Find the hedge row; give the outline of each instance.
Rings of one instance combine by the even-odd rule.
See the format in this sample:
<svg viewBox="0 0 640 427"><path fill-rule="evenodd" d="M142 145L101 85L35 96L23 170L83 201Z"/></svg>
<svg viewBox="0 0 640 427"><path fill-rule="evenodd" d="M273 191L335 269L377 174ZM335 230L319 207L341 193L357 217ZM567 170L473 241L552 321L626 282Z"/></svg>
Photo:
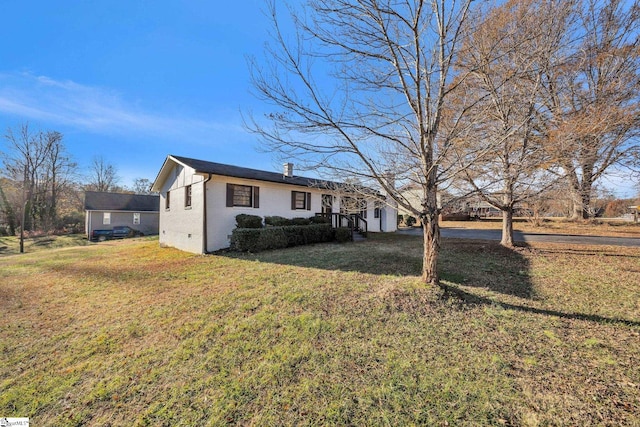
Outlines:
<svg viewBox="0 0 640 427"><path fill-rule="evenodd" d="M267 216L263 219L266 226L284 226L299 225L322 224L326 224L331 222L330 218L321 216L316 216L304 218L302 217L291 218L291 219L278 216Z"/></svg>
<svg viewBox="0 0 640 427"><path fill-rule="evenodd" d="M300 245L333 241L336 237L336 231L331 228L330 224L313 224L311 225L296 225L275 227L259 228L237 228L232 231L231 242L231 248L236 250L243 251L257 252L263 250L276 249Z"/></svg>

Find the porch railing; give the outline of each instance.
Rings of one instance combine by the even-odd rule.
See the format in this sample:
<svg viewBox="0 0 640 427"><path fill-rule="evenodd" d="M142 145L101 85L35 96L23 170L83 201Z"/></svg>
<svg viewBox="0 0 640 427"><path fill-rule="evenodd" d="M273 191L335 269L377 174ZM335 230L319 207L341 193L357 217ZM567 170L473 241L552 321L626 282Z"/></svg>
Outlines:
<svg viewBox="0 0 640 427"><path fill-rule="evenodd" d="M353 240L354 233L358 232L365 236L366 236L368 229L368 223L361 215L357 214L330 213L316 213L316 215L330 219L330 223L333 228L346 227L350 228L351 232L351 240Z"/></svg>

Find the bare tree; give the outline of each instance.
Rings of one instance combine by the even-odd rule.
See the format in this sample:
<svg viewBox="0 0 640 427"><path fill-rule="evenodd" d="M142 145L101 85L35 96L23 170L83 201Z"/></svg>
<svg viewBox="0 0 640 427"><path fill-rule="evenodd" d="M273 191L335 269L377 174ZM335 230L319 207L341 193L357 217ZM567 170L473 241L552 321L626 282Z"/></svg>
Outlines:
<svg viewBox="0 0 640 427"><path fill-rule="evenodd" d="M36 193L36 197L38 201L37 205L40 206L43 229L50 230L56 227L58 215L58 204L61 193L70 187L77 171L77 165L66 151L63 141L63 136L58 132L47 132L46 136L50 141L50 147L45 161L44 166Z"/></svg>
<svg viewBox="0 0 640 427"><path fill-rule="evenodd" d="M152 182L148 179L144 178L136 178L133 183L132 190L135 194L152 194L151 189Z"/></svg>
<svg viewBox="0 0 640 427"><path fill-rule="evenodd" d="M49 230L55 222L57 197L60 187L66 183L75 169L75 165L65 153L62 134L54 131L43 132L39 131L33 133L25 123L16 134L10 127L7 131L5 138L8 146L6 151L2 153L5 174L13 183L21 183L23 198L22 206L14 206L14 211L23 213L24 220L21 224L23 229L36 229Z"/></svg>
<svg viewBox="0 0 640 427"><path fill-rule="evenodd" d="M567 179L574 206L572 218L588 218L593 211L591 204L592 187L597 180L613 167L637 167L640 150L638 139L640 128L640 4L637 0L630 2L619 0L584 0L577 14L577 25L573 31L577 40L564 55L564 65L547 67L544 79L547 133L549 140L548 148L563 171Z"/></svg>
<svg viewBox="0 0 640 427"><path fill-rule="evenodd" d="M440 238L437 197L438 186L449 179L451 170L443 163L456 127L443 131L442 123L446 113L451 124L464 115L466 107L445 111L445 103L465 76L455 75L454 63L461 35L470 11L471 0L409 0L402 2L387 0L311 0L302 11L293 6L288 9L295 31L294 35L284 34L281 25L283 17L272 3L269 11L273 20L273 43L267 49L267 63L251 62L252 81L257 95L274 109L263 121L250 115L247 126L259 135L271 150L308 168L313 168L324 174L341 179L351 178L384 191L400 206L420 219L423 225L424 243L422 277L426 283L438 284L437 263ZM404 197L387 179L392 171L398 184L414 183L422 194L416 202Z"/></svg>
<svg viewBox="0 0 640 427"><path fill-rule="evenodd" d="M573 6L570 1L526 0L511 0L497 6L480 17L472 32L465 39L460 52L459 67L468 71L467 80L459 87L458 96L465 97L467 92L474 91L484 96L470 110L466 118L468 125L456 140L454 160L461 165L457 188L465 193L474 192L484 200L503 212L503 223L501 245L513 247L513 217L517 204L536 197L554 184L558 177L546 170L553 160L544 149L544 136L538 129L539 103L544 66L550 63L561 47L565 38L567 22L570 18ZM485 151L474 163L467 164L466 160L470 153L477 153L479 146Z"/></svg>
<svg viewBox="0 0 640 427"><path fill-rule="evenodd" d="M117 170L115 166L109 163L101 156L95 156L89 168L88 184L84 187L88 190L103 192L113 191L120 179L117 174Z"/></svg>

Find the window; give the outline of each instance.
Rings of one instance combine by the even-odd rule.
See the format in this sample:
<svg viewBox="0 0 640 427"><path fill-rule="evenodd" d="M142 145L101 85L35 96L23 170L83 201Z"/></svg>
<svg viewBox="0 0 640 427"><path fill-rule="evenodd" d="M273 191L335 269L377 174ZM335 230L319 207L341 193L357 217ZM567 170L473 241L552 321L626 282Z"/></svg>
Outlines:
<svg viewBox="0 0 640 427"><path fill-rule="evenodd" d="M170 209L170 191L167 191L166 197L165 200L165 209L168 210Z"/></svg>
<svg viewBox="0 0 640 427"><path fill-rule="evenodd" d="M367 200L365 199L358 199L358 210L359 215L363 218L367 218Z"/></svg>
<svg viewBox="0 0 640 427"><path fill-rule="evenodd" d="M255 187L251 186L234 184L227 184L226 207L248 207L259 208L259 187Z"/></svg>
<svg viewBox="0 0 640 427"><path fill-rule="evenodd" d="M104 212L103 215L103 225L109 225L111 222L111 213L109 212Z"/></svg>
<svg viewBox="0 0 640 427"><path fill-rule="evenodd" d="M311 193L307 192L292 191L291 196L291 210L311 210Z"/></svg>
<svg viewBox="0 0 640 427"><path fill-rule="evenodd" d="M139 225L140 223L140 213L133 213L133 224L135 225Z"/></svg>
<svg viewBox="0 0 640 427"><path fill-rule="evenodd" d="M377 218L381 218L381 212L383 208L383 202L376 200L374 206L375 206L374 211L374 218L379 219Z"/></svg>
<svg viewBox="0 0 640 427"><path fill-rule="evenodd" d="M192 187L191 185L187 185L185 188L185 207L191 207L192 201Z"/></svg>
<svg viewBox="0 0 640 427"><path fill-rule="evenodd" d="M329 194L324 194L322 195L322 199L321 212L324 213L332 213L333 200L333 196Z"/></svg>

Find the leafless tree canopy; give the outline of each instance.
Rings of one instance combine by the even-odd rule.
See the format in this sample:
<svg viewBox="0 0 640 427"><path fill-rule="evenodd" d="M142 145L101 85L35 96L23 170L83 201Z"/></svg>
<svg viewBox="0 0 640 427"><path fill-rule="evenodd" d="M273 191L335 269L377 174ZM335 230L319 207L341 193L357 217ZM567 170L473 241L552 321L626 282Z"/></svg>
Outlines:
<svg viewBox="0 0 640 427"><path fill-rule="evenodd" d="M608 168L637 160L639 72L638 2L583 0L533 0L498 2L474 2L462 0L309 0L305 6L292 5L279 11L273 2L268 10L273 22L272 42L266 49L267 62L250 61L255 93L272 108L265 118L248 115L247 126L263 138L267 149L299 164L343 179L352 177L386 192L403 208L422 220L425 233L424 280L437 283L436 264L439 240L437 190L455 191L455 183L467 182L466 190L458 186L458 193L477 192L509 214L516 202L534 196L545 186L554 184L551 175L567 179L581 209L590 202L584 193ZM412 186L411 199L388 183ZM500 192L500 198L490 197L489 189Z"/></svg>
<svg viewBox="0 0 640 427"><path fill-rule="evenodd" d="M446 180L448 171L441 168L451 135L442 131L445 102L458 85L453 78L456 50L470 10L470 0L455 1L315 0L304 9L288 8L295 34L287 34L281 26L281 16L272 3L270 11L273 21L273 43L268 49L266 66L252 61L253 82L257 95L274 108L265 121L250 116L248 126L261 136L270 149L302 164L341 178L357 178L365 185L374 185L388 193L396 202L422 219L425 229L425 257L423 276L427 282L437 283L436 264L439 241L436 192L438 183ZM423 197L418 205L405 198L401 192L389 185L389 170L395 174L395 182L414 182L422 189ZM448 113L451 121L464 114L462 110Z"/></svg>
<svg viewBox="0 0 640 427"><path fill-rule="evenodd" d="M116 187L119 181L116 167L108 162L101 156L95 156L93 159L89 169L89 175L87 178L87 182L86 189L94 191L106 192L113 191Z"/></svg>
<svg viewBox="0 0 640 427"><path fill-rule="evenodd" d="M71 185L76 172L77 166L66 151L61 133L53 131L44 132L40 131L34 132L25 124L19 128L17 132L10 128L6 131L5 138L7 149L2 153L3 169L8 189L3 190L2 196L5 200L4 206L11 211L11 215L5 211L5 215L11 216L25 209L23 229L32 230L50 230L55 227L58 213L58 204L62 195ZM23 195L17 196L18 191Z"/></svg>
<svg viewBox="0 0 640 427"><path fill-rule="evenodd" d="M589 217L590 201L594 183L613 167L628 167L637 168L640 151L638 140L640 129L640 3L617 0L604 1L586 0L577 4L574 10L574 24L569 30L575 41L559 54L561 62L554 66L547 67L542 83L545 91L542 102L546 110L541 119L549 140L548 148L567 178L574 205L574 218Z"/></svg>

